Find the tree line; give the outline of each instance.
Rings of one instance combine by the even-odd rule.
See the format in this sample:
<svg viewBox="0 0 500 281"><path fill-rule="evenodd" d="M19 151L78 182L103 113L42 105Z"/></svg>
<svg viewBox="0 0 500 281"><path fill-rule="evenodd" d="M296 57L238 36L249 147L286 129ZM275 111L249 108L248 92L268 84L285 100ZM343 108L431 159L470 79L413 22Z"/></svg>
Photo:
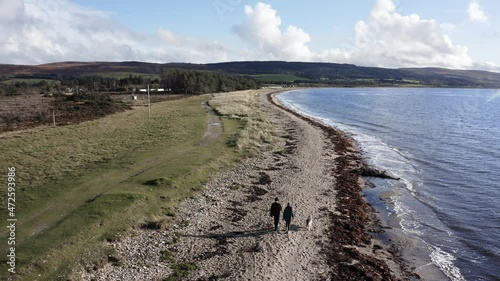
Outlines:
<svg viewBox="0 0 500 281"><path fill-rule="evenodd" d="M250 89L255 89L260 86L258 82L250 78L237 75L229 75L218 72L200 71L181 69L165 69L162 74L162 78L165 88L171 89L172 92L181 93L203 94L217 92L225 92Z"/></svg>
<svg viewBox="0 0 500 281"><path fill-rule="evenodd" d="M160 76L146 75L129 75L125 77L107 77L99 75L76 77L60 77L50 80L46 79L39 81L34 77L31 79L24 78L23 81L15 82L11 82L5 81L0 84L0 95L47 94L62 94L65 92L74 92L78 90L81 93L96 93L100 92L127 93L133 92L140 88L144 88L149 84L152 89L157 88L162 88L170 93L189 94L201 94L217 92L226 92L238 90L255 89L260 87L259 83L252 78L239 75L231 75L218 72L188 70L186 69L165 69Z"/></svg>

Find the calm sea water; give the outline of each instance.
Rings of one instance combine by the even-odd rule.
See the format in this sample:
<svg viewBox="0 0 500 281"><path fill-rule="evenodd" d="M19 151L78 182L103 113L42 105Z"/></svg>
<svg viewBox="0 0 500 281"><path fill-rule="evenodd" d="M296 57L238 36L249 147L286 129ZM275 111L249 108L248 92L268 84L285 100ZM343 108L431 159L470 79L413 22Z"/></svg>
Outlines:
<svg viewBox="0 0 500 281"><path fill-rule="evenodd" d="M451 280L500 280L500 90L454 89L356 88L352 89L317 89L292 91L278 95L281 101L294 109L323 121L349 133L360 143L368 162L380 168L388 170L400 177L399 181L375 180L379 194L387 194L390 200L384 204L386 220L395 217L406 235L423 241L428 249L428 259Z"/></svg>

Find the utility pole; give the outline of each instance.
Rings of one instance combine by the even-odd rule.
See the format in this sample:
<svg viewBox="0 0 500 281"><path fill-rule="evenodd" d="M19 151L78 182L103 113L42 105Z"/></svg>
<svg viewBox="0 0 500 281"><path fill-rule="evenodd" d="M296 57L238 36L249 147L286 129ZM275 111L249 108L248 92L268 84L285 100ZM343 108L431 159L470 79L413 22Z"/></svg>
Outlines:
<svg viewBox="0 0 500 281"><path fill-rule="evenodd" d="M151 117L151 111L150 96L150 85L148 84L147 92L148 96L148 116L150 120Z"/></svg>
<svg viewBox="0 0 500 281"><path fill-rule="evenodd" d="M151 116L151 108L150 95L150 91L154 91L157 89L150 89L150 85L148 83L147 89L139 89L140 92L147 92L148 109L148 117L150 120Z"/></svg>

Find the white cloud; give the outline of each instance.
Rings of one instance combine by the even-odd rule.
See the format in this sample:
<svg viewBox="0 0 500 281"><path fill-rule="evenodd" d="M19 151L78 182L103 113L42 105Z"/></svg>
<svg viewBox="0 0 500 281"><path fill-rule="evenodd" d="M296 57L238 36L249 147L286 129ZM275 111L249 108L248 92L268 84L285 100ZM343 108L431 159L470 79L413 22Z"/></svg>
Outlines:
<svg viewBox="0 0 500 281"><path fill-rule="evenodd" d="M467 47L454 44L448 35L444 33L443 26L434 20L423 19L418 15L414 14L408 15L402 15L398 13L392 0L378 0L372 10L369 17L366 21L359 21L355 27L355 50L351 56L355 63L387 67L420 67L433 66L455 68L467 68L473 66L473 61L469 56Z"/></svg>
<svg viewBox="0 0 500 281"><path fill-rule="evenodd" d="M148 34L136 33L114 21L111 14L106 12L88 9L72 3L67 0L6 0L0 0L0 63L27 64L34 64L68 60L89 61L126 61L135 60L155 62L183 61L190 62L211 62L227 60L227 51L224 45L219 42L210 42L192 39L176 35L172 32L165 29L160 29L157 34Z"/></svg>
<svg viewBox="0 0 500 281"><path fill-rule="evenodd" d="M178 34L166 28L161 28L154 35L135 32L115 21L111 13L82 7L67 0L0 0L0 63L33 64L61 61L128 61L132 60L154 62L216 62L232 60L265 60L316 61L346 63L368 66L397 67L416 67L433 66L453 68L476 68L499 71L498 66L491 63L485 64L476 63L469 57L467 47L455 44L446 33L452 32L455 26L430 19L423 19L416 14L402 15L398 13L392 0L378 0L372 9L367 19L357 22L353 30L353 38L345 41L341 48L312 50L309 45L312 39L306 31L294 25L284 26L277 11L267 4L259 3L254 6L246 6L244 10L244 18L241 24L233 26L233 31L248 44L247 49L235 51L228 48L224 43L193 38ZM471 1L477 4L477 11L482 11L477 1Z"/></svg>
<svg viewBox="0 0 500 281"><path fill-rule="evenodd" d="M23 8L23 2L20 0L3 0L1 1L0 2L0 20L1 26L4 26L4 24L13 21L22 10Z"/></svg>
<svg viewBox="0 0 500 281"><path fill-rule="evenodd" d="M467 12L468 12L469 19L472 21L479 22L486 22L488 21L488 17L484 12L482 8L479 3L479 0L471 0L469 4Z"/></svg>
<svg viewBox="0 0 500 281"><path fill-rule="evenodd" d="M300 61L325 61L348 62L350 54L340 49L335 49L323 50L319 52L312 52L307 44L311 41L310 35L300 28L290 25L282 31L281 22L281 18L277 15L277 11L267 4L260 2L253 7L249 6L245 6L245 18L242 24L233 26L233 31L237 34L244 40L253 46L253 51L246 50L245 55L245 59Z"/></svg>
<svg viewBox="0 0 500 281"><path fill-rule="evenodd" d="M255 9L250 6L246 6L244 11L245 15L245 19L242 24L234 26L233 29L242 39L255 45L258 49L260 58L262 60L270 59L271 60L293 60L306 61L311 60L312 54L306 44L311 40L309 35L301 29L291 25L287 27L286 31L281 31L281 19L270 5L261 2L256 4Z"/></svg>
<svg viewBox="0 0 500 281"><path fill-rule="evenodd" d="M499 65L494 62L485 62L484 64L478 65L477 66L478 69L480 69L488 71L496 72L500 72L500 65Z"/></svg>
<svg viewBox="0 0 500 281"><path fill-rule="evenodd" d="M298 27L290 26L285 30L281 30L281 19L269 4L259 3L253 8L249 6L245 6L245 19L242 24L236 26L232 29L244 40L252 44L257 50L253 56L261 60L273 59L292 60L324 61L386 67L420 67L433 66L455 68L467 68L473 66L473 61L468 55L467 47L454 44L444 30L452 30L452 25L443 25L433 20L422 19L416 14L405 16L398 14L392 0L378 0L371 11L369 18L358 22L354 28L354 40L348 49L337 48L317 51L311 51L308 44L311 40L310 35Z"/></svg>

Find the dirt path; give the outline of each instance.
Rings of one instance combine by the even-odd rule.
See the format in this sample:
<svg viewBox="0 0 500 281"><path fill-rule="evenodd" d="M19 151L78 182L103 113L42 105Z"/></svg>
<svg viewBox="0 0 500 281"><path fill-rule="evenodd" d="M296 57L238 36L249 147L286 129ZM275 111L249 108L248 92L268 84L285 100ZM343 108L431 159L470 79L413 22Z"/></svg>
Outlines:
<svg viewBox="0 0 500 281"><path fill-rule="evenodd" d="M222 135L223 131L222 124L220 118L216 114L214 110L209 106L207 102L206 101L203 105L203 106L207 112L207 120L208 118L207 130L203 137L198 143L199 146L206 146L211 144L214 142Z"/></svg>
<svg viewBox="0 0 500 281"><path fill-rule="evenodd" d="M220 175L208 184L203 194L183 202L176 212L176 223L168 230L153 230L137 229L131 236L113 244L122 266L106 265L97 271L91 270L78 274L78 278L101 280L119 279L124 280L161 280L172 273L173 264L195 263L197 267L185 280L309 280L326 279L328 266L322 254L321 244L327 242L325 233L328 226L328 214L335 209L334 179L330 174L333 152L328 146L323 132L303 120L273 106L262 95L262 101L279 130L281 140L273 151L263 153L257 157L246 160L231 171ZM295 213L291 231L287 233L282 222L279 233L273 232L272 219L269 215L269 208L275 197L279 197L283 207L290 201ZM313 228L309 232L304 225L309 214L314 216Z"/></svg>

